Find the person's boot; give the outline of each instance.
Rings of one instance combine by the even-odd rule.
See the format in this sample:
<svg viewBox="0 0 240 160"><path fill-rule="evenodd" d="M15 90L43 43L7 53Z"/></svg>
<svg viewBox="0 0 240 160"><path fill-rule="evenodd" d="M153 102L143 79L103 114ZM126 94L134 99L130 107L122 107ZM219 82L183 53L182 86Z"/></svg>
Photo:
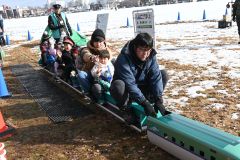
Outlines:
<svg viewBox="0 0 240 160"><path fill-rule="evenodd" d="M240 34L239 36L239 40L238 44L240 44Z"/></svg>
<svg viewBox="0 0 240 160"><path fill-rule="evenodd" d="M59 78L58 74L54 74L53 77L55 81L55 82L60 83L60 76Z"/></svg>

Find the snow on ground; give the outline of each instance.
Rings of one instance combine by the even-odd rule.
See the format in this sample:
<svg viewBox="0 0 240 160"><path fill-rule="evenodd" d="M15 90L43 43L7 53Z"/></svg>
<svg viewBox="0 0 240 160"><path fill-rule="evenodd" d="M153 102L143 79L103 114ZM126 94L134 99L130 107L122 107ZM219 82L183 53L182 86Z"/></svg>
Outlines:
<svg viewBox="0 0 240 160"><path fill-rule="evenodd" d="M240 108L240 104L237 104L236 106L239 110Z"/></svg>
<svg viewBox="0 0 240 160"><path fill-rule="evenodd" d="M229 0L213 0L215 1L202 2L184 3L168 5L160 5L145 7L129 8L116 10L109 10L93 11L87 12L71 13L67 14L67 16L71 25L74 29L77 29L77 23L79 24L81 32L86 32L93 31L95 27L97 14L102 13L109 13L109 19L108 28L114 29L115 28L120 29L118 28L122 26L126 26L128 17L131 25L133 24L132 17L132 11L135 10L149 8L153 8L155 13L155 23L157 24L167 22L173 22L177 20L178 11L180 13L181 21L197 21L202 20L203 16L204 9L206 13L206 19L211 20L221 19L223 14L225 14L225 6ZM40 17L35 17L16 19L6 19L5 22L6 33L13 39L27 39L27 31L29 30L32 35L35 39L39 39L43 31L47 25L47 16ZM117 32L120 37L121 39L123 36L121 32ZM110 39L113 35L108 33ZM130 36L133 36L132 31ZM196 26L192 28L197 28L197 24Z"/></svg>
<svg viewBox="0 0 240 160"><path fill-rule="evenodd" d="M238 119L239 117L239 113L233 113L232 115L232 119Z"/></svg>
<svg viewBox="0 0 240 160"><path fill-rule="evenodd" d="M203 11L205 8L207 19L212 20L220 20L225 12L225 6L229 0L215 0L213 1L208 1L192 3L187 3L168 5L153 6L155 13L156 31L156 50L159 52L158 57L161 63L160 68L166 68L171 78L166 89L165 102L170 109L181 114L181 108L187 105L191 105L190 103L193 99L200 98L205 101L207 100L205 107L220 110L229 106L225 104L224 98L232 96L235 100L233 105L236 111L240 109L239 99L240 95L239 78L240 80L240 57L237 32L237 26L233 22L233 27L222 29L218 29L218 22L202 22ZM128 16L132 25L132 10L144 8L130 8L126 9L119 9L118 11L108 10L85 12L79 13L67 14L69 20L72 28L76 28L78 22L82 33L90 32L94 30L96 22L97 13L109 13L109 21L107 33L107 38L113 42L119 43L116 47L119 52L126 41L134 37L134 31L133 27L127 28L122 27L127 25L125 23ZM47 24L47 17L33 17L29 18L5 20L6 33L14 40L27 39L27 32L29 29L34 39L39 39ZM180 12L182 21L188 21L188 23L171 23L176 21L177 17L177 12ZM240 114L232 112L232 119L238 119ZM170 23L162 24L165 22L172 22Z"/></svg>
<svg viewBox="0 0 240 160"><path fill-rule="evenodd" d="M219 109L223 108L225 106L223 104L215 103L214 102L211 106L214 108Z"/></svg>
<svg viewBox="0 0 240 160"><path fill-rule="evenodd" d="M189 96L190 97L194 98L200 96L206 97L206 95L201 93L197 93L200 91L204 91L204 89L200 86L192 86L194 87L189 87L187 90L187 92Z"/></svg>

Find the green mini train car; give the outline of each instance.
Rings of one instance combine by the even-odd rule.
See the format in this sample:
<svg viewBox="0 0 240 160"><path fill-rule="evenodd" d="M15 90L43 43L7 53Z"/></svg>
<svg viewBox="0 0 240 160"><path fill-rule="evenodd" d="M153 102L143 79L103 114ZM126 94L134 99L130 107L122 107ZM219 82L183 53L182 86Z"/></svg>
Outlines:
<svg viewBox="0 0 240 160"><path fill-rule="evenodd" d="M134 102L129 105L134 109L135 116L138 120L136 124L132 124L136 127L141 131L147 129L148 139L149 137L150 142L158 146L177 157L184 160L203 160L201 159L210 160L240 160L240 137L235 136L204 124L190 119L174 113L169 113L168 115L162 116L159 112L157 117L146 116L142 106ZM110 86L105 83L105 88L106 90L104 94L105 101L113 107L117 109L115 100L111 96L108 90Z"/></svg>
<svg viewBox="0 0 240 160"><path fill-rule="evenodd" d="M126 121L120 117L122 117L122 113L121 112L116 105L116 102L112 97L109 91L110 85L109 83L102 81L101 81L99 82L104 89L105 91L103 97L102 97L106 103L106 104L100 107L105 107L105 110L110 110L115 117L117 117L123 121ZM132 127L138 131L141 132L147 129L147 117L145 114L144 110L142 106L135 102L133 102L128 106L133 108L134 114L136 119L136 123L132 124L131 127ZM161 117L161 113L159 112L157 115L157 117Z"/></svg>
<svg viewBox="0 0 240 160"><path fill-rule="evenodd" d="M181 159L191 159L195 160L199 159L214 160L240 160L240 137L235 136L204 124L173 113L159 118L148 117L147 122L147 127L148 137L151 142Z"/></svg>

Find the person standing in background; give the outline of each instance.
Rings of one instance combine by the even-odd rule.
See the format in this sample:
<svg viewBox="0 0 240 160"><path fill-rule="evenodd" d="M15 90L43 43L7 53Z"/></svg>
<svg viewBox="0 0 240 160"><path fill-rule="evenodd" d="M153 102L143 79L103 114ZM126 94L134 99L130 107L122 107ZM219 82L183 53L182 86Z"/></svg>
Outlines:
<svg viewBox="0 0 240 160"><path fill-rule="evenodd" d="M3 46L7 43L5 43L4 34L4 27L2 15L0 13L0 42L1 46Z"/></svg>
<svg viewBox="0 0 240 160"><path fill-rule="evenodd" d="M52 35L53 37L56 41L57 42L55 43L62 42L64 37L67 36L72 36L72 30L67 18L65 14L61 10L61 5L59 4L54 4L53 6L54 12L49 15L48 20L48 26L52 31Z"/></svg>
<svg viewBox="0 0 240 160"><path fill-rule="evenodd" d="M238 32L239 38L238 44L240 44L240 0L236 0L232 6L233 9L232 14L232 20L237 23L238 28Z"/></svg>

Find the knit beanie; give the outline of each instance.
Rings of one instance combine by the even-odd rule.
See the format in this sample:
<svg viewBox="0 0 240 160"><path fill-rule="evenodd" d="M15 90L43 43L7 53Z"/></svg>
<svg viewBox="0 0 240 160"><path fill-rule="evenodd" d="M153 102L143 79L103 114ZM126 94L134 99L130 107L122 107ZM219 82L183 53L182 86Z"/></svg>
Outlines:
<svg viewBox="0 0 240 160"><path fill-rule="evenodd" d="M51 38L51 35L50 37L47 31L44 31L43 36L42 34L42 39L43 41L47 40Z"/></svg>
<svg viewBox="0 0 240 160"><path fill-rule="evenodd" d="M96 29L93 33L91 37L91 41L94 42L101 42L105 40L105 36L104 32L100 29Z"/></svg>

